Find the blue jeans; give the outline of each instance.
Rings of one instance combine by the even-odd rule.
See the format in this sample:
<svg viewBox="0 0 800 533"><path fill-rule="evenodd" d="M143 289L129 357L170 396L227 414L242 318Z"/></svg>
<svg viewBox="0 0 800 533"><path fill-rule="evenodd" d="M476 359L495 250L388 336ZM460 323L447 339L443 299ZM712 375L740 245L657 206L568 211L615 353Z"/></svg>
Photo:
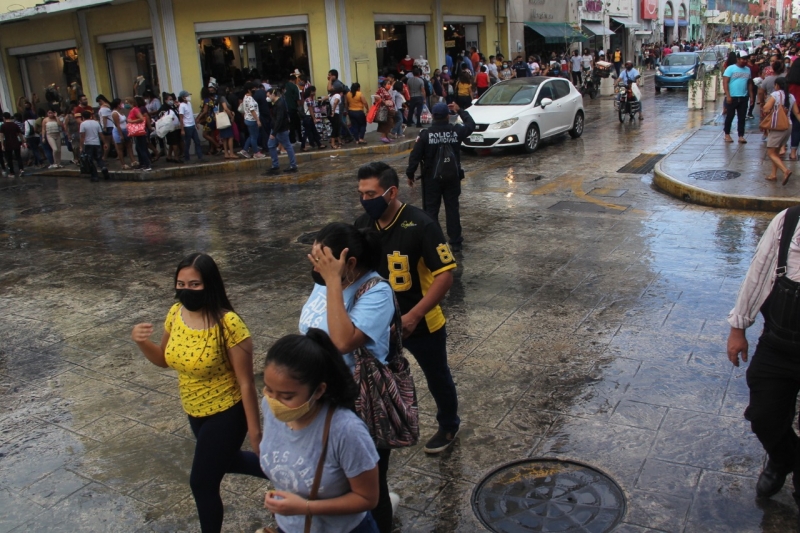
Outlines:
<svg viewBox="0 0 800 533"><path fill-rule="evenodd" d="M353 529L348 533L380 533L377 525L370 512L367 512L365 518ZM282 529L278 528L279 533L285 533Z"/></svg>
<svg viewBox="0 0 800 533"><path fill-rule="evenodd" d="M143 168L151 168L151 161L149 155L148 138L145 134L141 136L133 136L135 147L137 152L140 165Z"/></svg>
<svg viewBox="0 0 800 533"><path fill-rule="evenodd" d="M256 153L260 151L258 144L260 128L257 121L251 121L245 120L245 124L248 130L249 135L243 147L243 151L248 151L249 147L253 149L253 153Z"/></svg>
<svg viewBox="0 0 800 533"><path fill-rule="evenodd" d="M54 164L53 151L46 139L40 137L40 141L42 146L44 150L45 155L50 165Z"/></svg>
<svg viewBox="0 0 800 533"><path fill-rule="evenodd" d="M403 340L403 345L414 357L425 375L429 389L437 407L437 419L440 429L449 432L456 432L460 426L460 419L457 413L458 409L458 401L457 392L447 360L446 341L447 337L446 328L442 327L441 329L431 334L412 336Z"/></svg>
<svg viewBox="0 0 800 533"><path fill-rule="evenodd" d="M350 111L349 116L353 130L353 135L358 140L363 140L366 132L367 123L366 118L364 111Z"/></svg>
<svg viewBox="0 0 800 533"><path fill-rule="evenodd" d="M422 109L425 104L425 98L421 96L416 97L412 96L410 99L408 107L408 115L406 120L406 124L410 126L410 125L415 124L418 126L420 125L420 116Z"/></svg>
<svg viewBox="0 0 800 533"><path fill-rule="evenodd" d="M272 168L279 168L277 145L281 144L287 152L289 158L290 168L296 168L297 166L294 149L289 137L289 130L281 132L277 132L273 131L268 143L272 164Z"/></svg>
<svg viewBox="0 0 800 533"><path fill-rule="evenodd" d="M184 141L184 159L187 163L190 159L190 150L191 142L194 141L196 155L199 161L203 161L203 154L199 134L195 125L184 128L185 132Z"/></svg>
<svg viewBox="0 0 800 533"><path fill-rule="evenodd" d="M40 143L40 139L37 135L32 137L26 137L26 141L31 152L33 156L35 166L36 165L40 165L42 161L40 151L39 153Z"/></svg>

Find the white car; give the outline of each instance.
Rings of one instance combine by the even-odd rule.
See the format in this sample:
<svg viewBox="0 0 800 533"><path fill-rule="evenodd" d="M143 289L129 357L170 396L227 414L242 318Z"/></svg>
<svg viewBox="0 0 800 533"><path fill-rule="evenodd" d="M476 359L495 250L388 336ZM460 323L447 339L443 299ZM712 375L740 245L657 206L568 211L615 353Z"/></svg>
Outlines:
<svg viewBox="0 0 800 533"><path fill-rule="evenodd" d="M580 138L584 128L584 113L582 95L567 79L546 77L527 77L503 81L489 88L467 111L476 123L476 129L461 145L466 148L501 148L522 145L527 153L534 152L542 139L568 132L572 138Z"/></svg>

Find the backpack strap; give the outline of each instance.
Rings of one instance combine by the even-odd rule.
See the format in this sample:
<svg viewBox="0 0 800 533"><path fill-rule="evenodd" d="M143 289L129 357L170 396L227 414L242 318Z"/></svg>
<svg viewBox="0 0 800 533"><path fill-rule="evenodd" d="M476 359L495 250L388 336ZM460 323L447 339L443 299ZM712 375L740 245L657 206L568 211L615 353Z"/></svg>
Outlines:
<svg viewBox="0 0 800 533"><path fill-rule="evenodd" d="M776 272L777 277L781 277L786 274L786 270L789 248L799 220L800 220L800 206L794 206L786 211L780 242L777 267Z"/></svg>

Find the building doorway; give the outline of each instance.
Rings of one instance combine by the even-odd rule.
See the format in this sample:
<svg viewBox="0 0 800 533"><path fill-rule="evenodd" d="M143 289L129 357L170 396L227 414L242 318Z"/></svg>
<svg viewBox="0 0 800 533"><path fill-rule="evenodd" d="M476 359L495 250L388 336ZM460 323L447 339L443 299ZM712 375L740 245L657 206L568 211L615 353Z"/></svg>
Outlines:
<svg viewBox="0 0 800 533"><path fill-rule="evenodd" d="M479 44L478 24L467 24L445 23L443 28L445 53L455 60L457 55L468 54L472 47L479 49Z"/></svg>
<svg viewBox="0 0 800 533"><path fill-rule="evenodd" d="M402 69L406 71L413 67L413 61L422 57L427 59L427 50L425 30L425 24L407 24L375 23L376 54L379 76Z"/></svg>

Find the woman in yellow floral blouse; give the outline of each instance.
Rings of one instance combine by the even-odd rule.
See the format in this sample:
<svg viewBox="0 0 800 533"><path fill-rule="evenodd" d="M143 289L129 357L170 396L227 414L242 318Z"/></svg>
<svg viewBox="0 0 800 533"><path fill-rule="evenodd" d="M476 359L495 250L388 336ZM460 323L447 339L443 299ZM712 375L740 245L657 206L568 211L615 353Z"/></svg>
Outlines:
<svg viewBox="0 0 800 533"><path fill-rule="evenodd" d="M154 327L146 322L133 327L132 338L147 359L157 366L174 368L178 373L180 398L197 441L190 479L191 490L194 496L203 533L220 532L223 520L223 506L219 489L224 473L237 473L264 477L256 453L240 451L245 435L249 435L252 448L258 450L262 435L256 389L254 384L252 358L253 346L249 331L228 300L218 267L210 256L197 252L184 259L177 267L175 278L176 297L180 302L173 305L167 316L160 346L150 340Z"/></svg>

